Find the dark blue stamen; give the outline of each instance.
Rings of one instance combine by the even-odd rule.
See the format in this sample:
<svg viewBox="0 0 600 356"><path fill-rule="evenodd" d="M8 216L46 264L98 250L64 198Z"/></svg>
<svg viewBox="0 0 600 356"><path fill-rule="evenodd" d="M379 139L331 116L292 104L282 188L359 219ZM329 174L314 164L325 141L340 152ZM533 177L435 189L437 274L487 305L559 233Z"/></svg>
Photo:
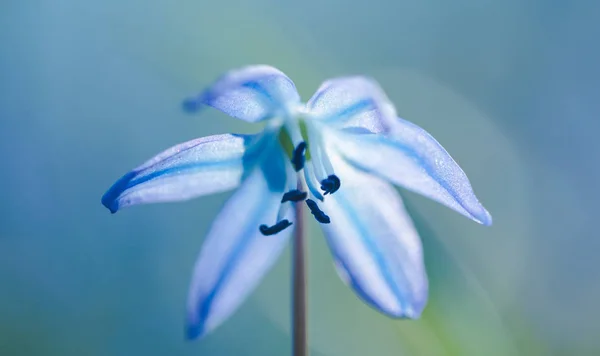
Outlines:
<svg viewBox="0 0 600 356"><path fill-rule="evenodd" d="M324 195L331 194L335 193L340 187L341 186L341 182L339 178L335 175L329 175L327 178L322 180L321 183L321 189L324 191Z"/></svg>
<svg viewBox="0 0 600 356"><path fill-rule="evenodd" d="M259 229L262 234L266 236L273 235L278 233L290 226L293 224L289 221L290 220L285 219L278 222L274 225L270 227L266 225L263 224L259 226Z"/></svg>
<svg viewBox="0 0 600 356"><path fill-rule="evenodd" d="M306 148L306 144L304 141L299 143L297 147L294 149L293 154L291 161L294 167L294 168L297 172L304 168L305 158L304 152Z"/></svg>
<svg viewBox="0 0 600 356"><path fill-rule="evenodd" d="M288 201L296 202L305 200L307 196L307 193L296 189L292 190L289 190L291 191L285 193L282 198L281 203L284 203Z"/></svg>
<svg viewBox="0 0 600 356"><path fill-rule="evenodd" d="M316 202L310 199L306 199L306 203L315 219L319 222L325 224L326 224L330 223L330 219L318 206Z"/></svg>

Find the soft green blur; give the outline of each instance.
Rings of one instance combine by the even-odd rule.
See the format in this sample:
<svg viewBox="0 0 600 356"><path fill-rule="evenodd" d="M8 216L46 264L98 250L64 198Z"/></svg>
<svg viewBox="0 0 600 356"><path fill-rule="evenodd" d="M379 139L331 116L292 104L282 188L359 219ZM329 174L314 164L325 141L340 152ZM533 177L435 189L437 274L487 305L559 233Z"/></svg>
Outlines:
<svg viewBox="0 0 600 356"><path fill-rule="evenodd" d="M0 340L0 355L288 355L290 348L290 250L233 318L203 340L188 343L183 336L184 308L191 268L210 223L229 194L206 197L189 202L136 207L111 215L100 203L100 196L119 176L165 148L199 136L229 132L252 132L258 129L210 109L195 117L181 113L181 99L200 90L226 70L249 64L270 64L290 75L306 101L323 80L340 75L365 74L377 78L402 115L432 133L464 168L481 200L494 217L494 225L488 229L415 194L403 193L423 239L432 295L421 321L390 320L363 304L336 276L328 250L315 223L310 224L310 341L313 355L600 355L600 277L600 267L596 201L600 198L597 132L600 128L600 22L600 3L589 1L403 1L265 1L5 0L0 4Z"/></svg>

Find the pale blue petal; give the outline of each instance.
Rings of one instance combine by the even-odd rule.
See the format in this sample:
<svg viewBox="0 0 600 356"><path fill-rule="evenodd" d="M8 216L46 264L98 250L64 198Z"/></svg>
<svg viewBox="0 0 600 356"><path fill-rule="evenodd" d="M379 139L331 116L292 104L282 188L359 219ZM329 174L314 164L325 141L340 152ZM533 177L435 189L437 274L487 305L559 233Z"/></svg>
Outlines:
<svg viewBox="0 0 600 356"><path fill-rule="evenodd" d="M265 145L266 140L253 135L238 135L225 134L196 139L173 147L161 153L125 175L114 184L102 197L102 203L113 213L124 207L132 205L161 202L180 201L204 195L233 189L239 185L244 174L244 170L253 163L260 154L260 147Z"/></svg>
<svg viewBox="0 0 600 356"><path fill-rule="evenodd" d="M405 210L401 198L392 186L384 181L352 167L337 156L331 156L336 173L343 182L339 191L327 197L322 205L322 209L330 216L331 223L321 225L325 233L340 276L364 301L390 317L418 318L426 304L428 293L428 284L423 259L421 242L410 217Z"/></svg>
<svg viewBox="0 0 600 356"><path fill-rule="evenodd" d="M233 117L250 122L258 122L280 114L284 114L296 106L300 100L299 95L292 80L276 68L264 65L255 65L231 71L220 78L208 89L197 96L184 100L184 110L191 112L195 112L205 105L213 107Z"/></svg>
<svg viewBox="0 0 600 356"><path fill-rule="evenodd" d="M322 121L335 126L362 126L372 132L382 132L387 130L387 122L395 119L396 115L394 107L378 84L372 79L365 77L357 76L355 77L345 77L329 80L323 83L306 105L308 115L314 119Z"/></svg>
<svg viewBox="0 0 600 356"><path fill-rule="evenodd" d="M316 179L314 171L313 164L309 163L304 165L304 170L303 168L305 180L310 193L317 199L323 201L323 197L319 189L319 184Z"/></svg>
<svg viewBox="0 0 600 356"><path fill-rule="evenodd" d="M343 130L337 131L329 130L329 140L343 156L355 166L386 179L393 183L433 199L482 224L491 226L492 220L491 216L478 200L465 173L439 143L429 134L421 128L405 120L396 118L393 130L387 134L359 134L355 131Z"/></svg>
<svg viewBox="0 0 600 356"><path fill-rule="evenodd" d="M265 236L259 232L259 224L273 225L277 217L280 201L286 186L283 152L275 146L269 157L265 157L262 169L255 169L244 182L240 188L227 202L213 223L201 249L194 271L188 297L187 312L187 338L195 338L205 335L219 325L233 313L255 287L266 272L274 263L284 247L292 231L292 226L275 235ZM286 218L292 222L291 208Z"/></svg>

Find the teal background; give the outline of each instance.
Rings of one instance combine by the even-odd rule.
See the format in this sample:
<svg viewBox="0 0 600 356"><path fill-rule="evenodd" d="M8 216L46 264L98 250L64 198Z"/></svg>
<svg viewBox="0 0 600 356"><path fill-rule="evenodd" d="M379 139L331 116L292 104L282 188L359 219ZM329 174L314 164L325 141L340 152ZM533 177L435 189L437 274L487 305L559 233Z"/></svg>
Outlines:
<svg viewBox="0 0 600 356"><path fill-rule="evenodd" d="M305 101L326 78L350 74L365 74L377 78L403 117L425 128L443 144L468 174L479 198L495 217L492 228L481 227L450 210L413 194L403 192L422 237L431 287L431 299L420 321L399 321L386 318L360 302L335 274L329 252L314 221L310 226L310 342L313 355L600 355L600 277L597 203L600 196L597 131L600 127L600 46L600 3L591 1L464 1L270 1L2 0L0 14L0 355L287 355L290 348L290 253L289 249L242 308L211 335L197 342L183 341L184 306L191 269L210 223L229 194L221 194L182 203L141 206L112 215L100 204L100 196L122 174L169 146L195 137L226 132L253 132L258 129L210 109L195 117L180 112L181 99L202 89L227 69L263 62L278 67L293 79Z"/></svg>

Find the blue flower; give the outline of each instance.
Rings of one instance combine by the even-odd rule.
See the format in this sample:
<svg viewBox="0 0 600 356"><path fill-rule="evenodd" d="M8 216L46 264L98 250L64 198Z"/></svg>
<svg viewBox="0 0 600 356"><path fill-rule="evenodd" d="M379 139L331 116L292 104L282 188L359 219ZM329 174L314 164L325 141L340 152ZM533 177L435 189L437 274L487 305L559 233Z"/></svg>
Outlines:
<svg viewBox="0 0 600 356"><path fill-rule="evenodd" d="M280 254L292 233L293 205L304 202L323 229L340 276L366 303L390 317L419 318L427 300L428 288L420 238L393 185L398 185L431 198L484 225L491 225L491 216L478 201L464 172L435 139L418 126L397 117L395 109L376 82L366 77L347 77L325 81L306 105L302 103L293 82L279 70L268 66L251 66L230 72L219 79L208 90L184 102L184 109L192 113L207 105L247 122L265 122L265 129L257 135L225 134L196 139L168 149L122 177L103 196L102 203L113 213L124 207L139 204L182 200L238 188L213 222L196 263L187 303L187 331L190 338L205 335L229 317L255 287Z"/></svg>

